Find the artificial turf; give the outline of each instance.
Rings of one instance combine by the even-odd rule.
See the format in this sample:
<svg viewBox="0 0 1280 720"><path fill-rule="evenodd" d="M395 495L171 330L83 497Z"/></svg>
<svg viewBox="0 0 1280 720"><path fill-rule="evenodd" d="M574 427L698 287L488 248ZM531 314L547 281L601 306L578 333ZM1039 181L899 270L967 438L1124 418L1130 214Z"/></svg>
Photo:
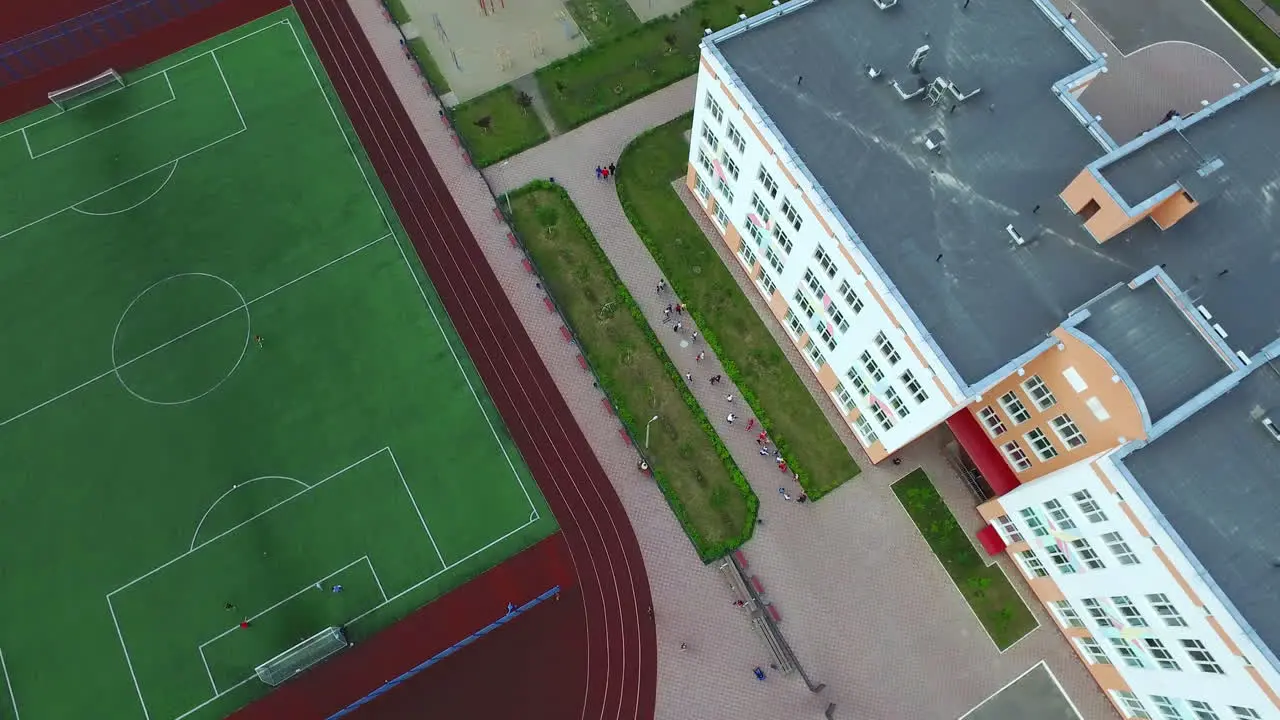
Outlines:
<svg viewBox="0 0 1280 720"><path fill-rule="evenodd" d="M23 718L218 718L269 690L253 676L253 667L329 625L345 625L356 643L555 530L553 520L415 256L294 13L287 9L130 74L127 85L76 101L64 113L50 107L0 125L0 357L0 449L6 480L0 515L5 591L0 597L0 708L19 708Z"/></svg>

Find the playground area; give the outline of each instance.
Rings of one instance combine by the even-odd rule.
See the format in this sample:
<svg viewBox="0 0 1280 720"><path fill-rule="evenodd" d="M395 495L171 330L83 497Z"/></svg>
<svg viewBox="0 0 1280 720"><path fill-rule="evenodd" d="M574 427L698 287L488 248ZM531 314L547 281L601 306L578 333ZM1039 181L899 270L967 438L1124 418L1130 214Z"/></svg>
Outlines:
<svg viewBox="0 0 1280 720"><path fill-rule="evenodd" d="M0 125L0 314L6 374L0 381L0 449L7 479L0 528L7 591L0 598L0 719L215 720L272 691L261 668L303 640L339 626L356 645L555 531L555 522L414 251L294 10L285 9Z"/></svg>

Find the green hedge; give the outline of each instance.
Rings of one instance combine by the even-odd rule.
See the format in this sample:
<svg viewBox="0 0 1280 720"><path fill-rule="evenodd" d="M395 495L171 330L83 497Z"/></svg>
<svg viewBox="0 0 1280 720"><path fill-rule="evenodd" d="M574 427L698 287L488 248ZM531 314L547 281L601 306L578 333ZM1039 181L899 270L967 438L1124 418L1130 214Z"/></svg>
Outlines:
<svg viewBox="0 0 1280 720"><path fill-rule="evenodd" d="M688 143L682 136L692 117L687 115L636 137L619 158L618 194L626 215L677 294L686 302L693 317L730 376L799 479L807 494L817 500L861 471L766 326L669 184L687 172Z"/></svg>
<svg viewBox="0 0 1280 720"><path fill-rule="evenodd" d="M387 9L393 20L398 25L402 25L411 21L412 19L407 10L404 6L402 0L382 0L384 7Z"/></svg>
<svg viewBox="0 0 1280 720"><path fill-rule="evenodd" d="M420 68L436 93L442 95L450 92L450 87L424 40L420 37L407 41Z"/></svg>
<svg viewBox="0 0 1280 720"><path fill-rule="evenodd" d="M514 226L552 297L557 300L598 380L632 438L643 438L652 408L664 407L649 459L653 476L703 562L718 559L750 539L760 503L742 473L633 298L563 188L545 181L536 181L507 195ZM616 304L630 322L618 322L619 313L603 310ZM651 364L653 373L645 376L645 364Z"/></svg>

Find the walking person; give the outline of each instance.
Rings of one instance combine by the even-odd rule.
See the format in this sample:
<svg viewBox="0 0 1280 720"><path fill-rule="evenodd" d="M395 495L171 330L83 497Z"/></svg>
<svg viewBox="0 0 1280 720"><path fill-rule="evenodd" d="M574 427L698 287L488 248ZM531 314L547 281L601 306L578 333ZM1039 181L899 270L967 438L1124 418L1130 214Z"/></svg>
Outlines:
<svg viewBox="0 0 1280 720"><path fill-rule="evenodd" d="M595 172L597 179L602 179L602 166L598 166L595 168Z"/></svg>
<svg viewBox="0 0 1280 720"><path fill-rule="evenodd" d="M752 430L754 426L756 421L755 418L750 418L746 428L748 432Z"/></svg>
<svg viewBox="0 0 1280 720"><path fill-rule="evenodd" d="M726 401L730 403L734 402L734 396L731 394L729 394L725 396Z"/></svg>
<svg viewBox="0 0 1280 720"><path fill-rule="evenodd" d="M612 175L616 176L616 166L613 162L608 167L609 173Z"/></svg>
<svg viewBox="0 0 1280 720"><path fill-rule="evenodd" d="M686 651L688 648L688 644L684 642L682 642L679 649L682 651Z"/></svg>
<svg viewBox="0 0 1280 720"><path fill-rule="evenodd" d="M727 421L729 424L733 424L736 419L736 417L733 413L729 413L727 416Z"/></svg>
<svg viewBox="0 0 1280 720"><path fill-rule="evenodd" d="M778 490L779 494L783 497L784 500L789 501L793 498L789 495L784 487L779 487Z"/></svg>
<svg viewBox="0 0 1280 720"><path fill-rule="evenodd" d="M681 332L682 327L682 322L678 321L674 324L673 331L677 333Z"/></svg>
<svg viewBox="0 0 1280 720"><path fill-rule="evenodd" d="M697 362L701 362L705 356L705 352L699 352L695 358L696 363Z"/></svg>
<svg viewBox="0 0 1280 720"><path fill-rule="evenodd" d="M757 443L764 443L767 438L767 432L762 430L757 437Z"/></svg>
<svg viewBox="0 0 1280 720"><path fill-rule="evenodd" d="M698 338L699 334L698 331L694 331L691 336L691 341L692 341L696 342Z"/></svg>
<svg viewBox="0 0 1280 720"><path fill-rule="evenodd" d="M688 382L692 383L693 381L693 376L691 372L686 372L685 377Z"/></svg>
<svg viewBox="0 0 1280 720"><path fill-rule="evenodd" d="M663 324L669 323L671 320L671 315L672 311L671 306L667 306L664 310Z"/></svg>
<svg viewBox="0 0 1280 720"><path fill-rule="evenodd" d="M656 286L656 290L659 294L664 290L666 286L666 282L664 278L660 278Z"/></svg>
<svg viewBox="0 0 1280 720"><path fill-rule="evenodd" d="M344 588L341 584L334 584L331 589L331 592L335 594L343 592Z"/></svg>
<svg viewBox="0 0 1280 720"><path fill-rule="evenodd" d="M675 306L675 310L677 314L683 314L684 306L683 304L677 303Z"/></svg>
<svg viewBox="0 0 1280 720"><path fill-rule="evenodd" d="M602 173L603 179L607 180L610 174L609 170L606 168L601 171L603 172Z"/></svg>

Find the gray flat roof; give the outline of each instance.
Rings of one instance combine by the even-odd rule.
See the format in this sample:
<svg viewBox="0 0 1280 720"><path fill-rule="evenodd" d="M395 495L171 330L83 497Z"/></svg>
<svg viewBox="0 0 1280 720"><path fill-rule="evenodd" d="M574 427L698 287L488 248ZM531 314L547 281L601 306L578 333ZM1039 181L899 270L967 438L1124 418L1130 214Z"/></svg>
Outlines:
<svg viewBox="0 0 1280 720"><path fill-rule="evenodd" d="M812 4L741 32L725 31L709 41L738 77L744 90L778 129L896 287L965 383L975 384L1043 340L1074 309L1118 282L1127 282L1155 265L1163 265L1174 281L1209 309L1228 330L1230 347L1252 354L1280 333L1280 314L1258 310L1280 304L1276 265L1280 257L1280 137L1270 131L1280 113L1280 88L1264 88L1184 134L1200 154L1223 158L1231 184L1165 233L1146 220L1100 246L1057 196L1077 174L1105 153L1050 89L1054 83L1086 66L1086 60L1031 0L982 0L965 9L955 0L905 0L883 12L870 0L816 0ZM936 107L922 97L904 102L889 81L910 91L918 80L906 67L916 47L930 45L920 78L946 77L964 93L981 87L981 93L961 104L947 94ZM937 128L946 138L941 155L924 148L923 135ZM1030 243L1015 247L1004 228L1011 224ZM884 73L873 80L864 69L870 64ZM1144 151L1157 154L1164 143Z"/></svg>
<svg viewBox="0 0 1280 720"><path fill-rule="evenodd" d="M1280 369L1269 362L1253 366L1237 385L1148 444L1123 458L1123 465L1246 622L1267 646L1280 649L1280 570L1274 565L1280 557L1280 524L1276 520L1276 509L1280 507L1280 442L1271 437L1259 418L1267 415L1280 424Z"/></svg>
<svg viewBox="0 0 1280 720"><path fill-rule="evenodd" d="M1136 206L1174 183L1186 172L1188 167L1194 167L1201 162L1198 153L1180 133L1170 132L1149 143L1142 151L1128 155L1103 168L1101 174L1131 206Z"/></svg>
<svg viewBox="0 0 1280 720"><path fill-rule="evenodd" d="M1075 329L1093 339L1112 355L1133 381L1142 397L1152 424L1168 415L1206 388L1231 373L1233 368L1226 363L1158 283L1150 281L1132 290L1125 284L1087 304L1089 317L1079 323Z"/></svg>

